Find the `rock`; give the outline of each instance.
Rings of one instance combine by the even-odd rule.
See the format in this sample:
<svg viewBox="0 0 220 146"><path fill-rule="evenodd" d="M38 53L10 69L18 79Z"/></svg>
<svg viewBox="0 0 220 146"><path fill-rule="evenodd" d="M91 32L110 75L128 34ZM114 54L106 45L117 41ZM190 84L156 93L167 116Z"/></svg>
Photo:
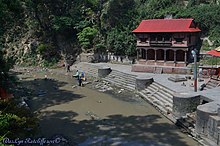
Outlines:
<svg viewBox="0 0 220 146"><path fill-rule="evenodd" d="M107 90L113 90L113 88L112 87L108 87Z"/></svg>
<svg viewBox="0 0 220 146"><path fill-rule="evenodd" d="M74 85L73 84L72 88L76 88L78 86Z"/></svg>

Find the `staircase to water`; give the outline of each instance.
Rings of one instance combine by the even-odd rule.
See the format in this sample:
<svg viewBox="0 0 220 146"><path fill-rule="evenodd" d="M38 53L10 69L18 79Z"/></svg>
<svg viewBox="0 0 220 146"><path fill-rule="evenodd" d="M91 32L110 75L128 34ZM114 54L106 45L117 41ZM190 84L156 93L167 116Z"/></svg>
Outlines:
<svg viewBox="0 0 220 146"><path fill-rule="evenodd" d="M173 117L173 95L175 92L168 88L162 85L157 82L153 82L153 83L146 87L145 89L138 92L142 97L144 99L150 103L164 115L168 118L175 123L176 122L178 122L183 129L185 129L188 133L192 133L194 130L194 126L192 126L194 122L191 118L184 118L180 120L175 121L177 120ZM111 83L113 85L117 86L121 88L124 88L128 90L135 91L136 77L136 75L133 75L113 69L109 75L102 79L106 81ZM81 63L77 65L75 69L78 69L79 71L83 71L89 75L90 76L94 77L98 77L98 70L99 66L87 63ZM211 81L208 86L208 88L210 84L211 88L216 87L216 82L214 83Z"/></svg>
<svg viewBox="0 0 220 146"><path fill-rule="evenodd" d="M111 70L113 71L106 77L102 79L106 81L107 81L117 86L125 88L129 90L135 90L135 84L136 80L135 77L137 76L129 74L115 70Z"/></svg>
<svg viewBox="0 0 220 146"><path fill-rule="evenodd" d="M148 101L160 110L163 114L167 114L167 115L172 113L173 103L173 97L174 91L171 90L156 82L153 82L153 83L144 89L145 90L140 91L140 94Z"/></svg>
<svg viewBox="0 0 220 146"><path fill-rule="evenodd" d="M220 85L220 81L215 79L210 79L206 85L205 89L206 88L207 89L211 89L219 86Z"/></svg>
<svg viewBox="0 0 220 146"><path fill-rule="evenodd" d="M140 92L140 93L144 98L150 102L155 106L159 108L163 113L172 113L173 101L173 95L174 91L171 90L156 82L153 82L153 83ZM134 91L135 90L136 76L123 72L116 70L112 70L112 71L109 75L102 79L111 83L112 84L122 88L125 88L129 90ZM83 71L87 73L87 74L91 76L96 77L98 76L98 70L99 66L94 65L87 63L79 63L81 64L77 64L76 69L80 70L78 71Z"/></svg>
<svg viewBox="0 0 220 146"><path fill-rule="evenodd" d="M86 63L80 63L76 65L74 69L75 70L79 70L81 73L83 71L87 74L92 77L96 77L94 78L98 77L98 70L99 66L94 65Z"/></svg>

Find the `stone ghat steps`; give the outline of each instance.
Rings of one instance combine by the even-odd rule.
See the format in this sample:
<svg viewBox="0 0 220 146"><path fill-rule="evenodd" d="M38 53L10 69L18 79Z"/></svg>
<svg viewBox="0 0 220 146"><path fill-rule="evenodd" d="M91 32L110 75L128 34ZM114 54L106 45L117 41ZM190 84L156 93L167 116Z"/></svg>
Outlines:
<svg viewBox="0 0 220 146"><path fill-rule="evenodd" d="M117 86L126 88L131 90L135 90L135 86L136 80L135 78L136 76L121 72L120 72L116 70L112 70L112 72L106 77L102 79L105 80Z"/></svg>
<svg viewBox="0 0 220 146"><path fill-rule="evenodd" d="M126 73L115 70L111 70L113 71L106 77L113 78L123 79L126 83L130 84L128 83L132 83L133 84L134 83L135 85L136 79L135 80L136 76L135 75L131 75Z"/></svg>
<svg viewBox="0 0 220 146"><path fill-rule="evenodd" d="M83 63L79 64L78 63L76 67L75 70L79 70L80 72L84 71L85 73L90 75L91 76L97 77L98 75L98 69L99 67L95 65L94 65Z"/></svg>
<svg viewBox="0 0 220 146"><path fill-rule="evenodd" d="M167 100L165 99L159 95L157 90L155 91L151 91L151 88L150 90L144 89L146 90L140 91L145 95L147 95L147 99L150 101L152 101L152 102L155 106L159 106L160 107L166 112L163 113L167 113L169 110L171 113L172 109L172 105L173 106L170 102L169 104L169 101L165 101Z"/></svg>
<svg viewBox="0 0 220 146"><path fill-rule="evenodd" d="M220 81L215 80L211 79L206 85L207 90L208 89L211 89L216 87L219 86L220 82Z"/></svg>
<svg viewBox="0 0 220 146"><path fill-rule="evenodd" d="M123 83L124 82L118 82L114 80L106 78L104 78L102 79L108 82L109 82L114 85L122 88L126 88L127 90L134 91L135 89L135 85Z"/></svg>
<svg viewBox="0 0 220 146"><path fill-rule="evenodd" d="M156 82L152 82L154 83L150 84L158 88L159 88L163 91L165 91L163 93L172 99L173 99L173 97L174 91L173 91L170 89Z"/></svg>
<svg viewBox="0 0 220 146"><path fill-rule="evenodd" d="M144 101L145 100L151 104L160 112L166 117L175 123L176 121L176 120L172 115L172 107L168 107L164 108L164 107L160 105L164 104L159 100L152 97L149 97L149 95L145 95L147 94L143 92L143 90L138 93L143 97Z"/></svg>
<svg viewBox="0 0 220 146"><path fill-rule="evenodd" d="M155 106L159 108L160 110L166 114L172 112L173 102L173 97L174 91L171 90L155 82L154 82L145 89L139 92L143 95L144 95L143 97Z"/></svg>

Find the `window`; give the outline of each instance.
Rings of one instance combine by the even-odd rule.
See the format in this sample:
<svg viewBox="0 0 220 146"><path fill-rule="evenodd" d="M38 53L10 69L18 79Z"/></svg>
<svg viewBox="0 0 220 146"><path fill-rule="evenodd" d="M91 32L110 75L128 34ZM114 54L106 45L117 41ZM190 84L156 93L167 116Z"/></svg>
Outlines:
<svg viewBox="0 0 220 146"><path fill-rule="evenodd" d="M142 59L146 59L146 51L147 50L143 49L140 51L142 52L141 57Z"/></svg>
<svg viewBox="0 0 220 146"><path fill-rule="evenodd" d="M142 42L146 42L148 40L147 35L143 34L139 34L138 37L141 43Z"/></svg>
<svg viewBox="0 0 220 146"><path fill-rule="evenodd" d="M157 40L158 41L162 41L163 38L162 35L158 35Z"/></svg>
<svg viewBox="0 0 220 146"><path fill-rule="evenodd" d="M139 38L141 42L146 42L147 40L147 38Z"/></svg>
<svg viewBox="0 0 220 146"><path fill-rule="evenodd" d="M189 35L189 44L191 44L191 35Z"/></svg>
<svg viewBox="0 0 220 146"><path fill-rule="evenodd" d="M156 36L154 35L152 35L150 39L152 40L150 41L156 41Z"/></svg>
<svg viewBox="0 0 220 146"><path fill-rule="evenodd" d="M184 38L174 38L177 44L178 43L183 43Z"/></svg>
<svg viewBox="0 0 220 146"><path fill-rule="evenodd" d="M171 41L171 36L169 35L165 35L164 37L164 41Z"/></svg>

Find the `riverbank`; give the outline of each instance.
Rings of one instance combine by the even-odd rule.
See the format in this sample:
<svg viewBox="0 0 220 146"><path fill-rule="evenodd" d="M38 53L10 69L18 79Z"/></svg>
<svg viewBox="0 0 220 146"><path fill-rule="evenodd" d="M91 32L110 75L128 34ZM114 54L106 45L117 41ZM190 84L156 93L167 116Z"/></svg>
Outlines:
<svg viewBox="0 0 220 146"><path fill-rule="evenodd" d="M184 134L180 132L178 128L165 118L157 111L154 108L139 97L123 89L119 94L120 89L116 92L111 92L111 94L107 94L88 87L93 85L87 85L84 87L77 86L73 88L76 84L75 79L70 77L71 73L66 73L63 69L43 70L42 69L32 70L27 69L20 72L18 76L21 80L21 84L26 87L28 91L33 93L28 98L28 103L32 111L38 114L38 118L40 119L40 124L41 132L38 136L49 138L59 135L69 140L69 145L126 145L166 145L164 146L173 145L198 145L196 141Z"/></svg>

